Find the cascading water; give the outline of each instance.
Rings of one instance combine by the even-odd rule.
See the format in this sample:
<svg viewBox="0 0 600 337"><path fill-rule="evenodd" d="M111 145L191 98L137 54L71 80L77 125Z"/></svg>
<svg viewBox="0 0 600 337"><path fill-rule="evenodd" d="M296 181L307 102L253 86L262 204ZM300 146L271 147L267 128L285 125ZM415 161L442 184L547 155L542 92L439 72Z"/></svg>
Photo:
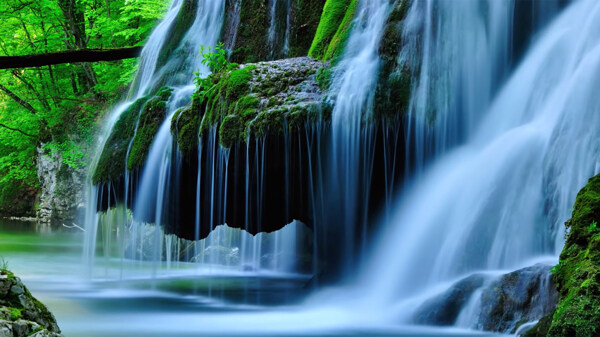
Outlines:
<svg viewBox="0 0 600 337"><path fill-rule="evenodd" d="M156 276L180 261L191 262L199 268L209 267L208 272L221 272L225 271L294 273L300 270L309 271L297 261L303 250L296 250L299 238L310 238L305 225L294 222L276 233L253 236L227 226L216 219L226 218L227 202L228 167L230 151L220 146L217 137L217 128L213 128L207 139L200 142L200 155L203 146L208 149L209 165L198 169L198 194L204 181L201 177L205 177L212 195L210 204L200 204L197 197L196 220L198 227L201 214L210 213L212 234L200 241L200 228L196 232L196 241L188 241L167 233L161 228L172 219L171 211L178 201L174 198L178 193L182 159L171 132L171 120L178 110L188 105L196 86L190 84L195 69L202 76L209 75L209 70L196 55L201 46L213 46L217 44L225 16L225 1L211 1L199 0L194 21L180 42L178 56L172 58L160 69L153 69L147 64L156 63L158 51L143 53L138 78L139 82L138 97L147 93L148 88L156 87L155 81L164 81L166 73L175 69L182 75L172 80L167 77L166 83L176 85L167 104L166 117L154 138L137 184L133 181L129 171L124 172L125 182L125 201L128 205L131 199L131 212L125 207L117 207L100 216L90 214L91 221L94 225L86 242L87 261L91 267L95 253L97 224L102 224L102 238L104 255L107 263L115 257L114 250L118 249L121 262L120 278ZM159 49L167 37L163 30L168 30L173 20L171 14L178 11L182 1L175 1L164 22L159 25L149 40L148 47ZM256 153L255 162L257 172L263 172L264 154ZM108 183L109 201L118 199ZM140 268L130 268L131 261L140 261ZM126 162L130 152L132 140L127 151ZM98 196L94 195L92 200L96 205ZM92 193L98 194L97 188L92 188ZM151 268L144 261L151 262ZM109 277L107 269L104 276ZM151 71L151 76L145 73Z"/></svg>
<svg viewBox="0 0 600 337"><path fill-rule="evenodd" d="M369 293L369 299L386 308L390 302L412 303L410 297L434 295L443 284L478 271L513 270L544 256L558 254L563 242L562 224L568 217L577 192L600 168L597 128L600 124L600 100L595 91L600 82L600 3L593 0L584 0L574 3L544 31L514 73L494 98L489 108L484 107L492 85L471 86L470 94L487 98L466 111L458 117L465 125L464 144L437 159L423 175L415 186L403 196L396 207L393 232L388 231L376 250L365 281L373 291ZM413 309L401 304L397 313L410 322ZM467 78L475 71L461 64ZM421 99L421 91L417 90L413 100ZM445 13L442 5L439 20L443 21ZM478 111L474 108L483 109L480 116L470 116ZM436 136L446 136L434 126ZM438 115L447 111L435 110ZM450 5L464 5L466 1Z"/></svg>
<svg viewBox="0 0 600 337"><path fill-rule="evenodd" d="M174 0L166 16L153 31L145 45L140 58L140 63L136 80L134 81L137 85L134 98L138 98L142 96L148 88L151 83L155 78L157 62L164 43L167 38L167 35L171 26L177 17L181 7L183 0Z"/></svg>
<svg viewBox="0 0 600 337"><path fill-rule="evenodd" d="M444 153L449 149L469 138L475 131L484 111L488 108L495 94L506 78L518 57L514 39L525 31L524 22L514 22L520 13L525 11L517 6L524 6L515 0L499 1L453 1L428 0L414 2L407 17L403 38L408 46L402 51L400 62L407 62L413 69L413 75L416 79L408 113L408 146L411 159L406 162L418 172L422 171L428 159ZM558 0L528 1L529 5L540 9L533 11L537 16L529 29L534 31L548 21L558 10Z"/></svg>
<svg viewBox="0 0 600 337"><path fill-rule="evenodd" d="M359 212L368 208L368 198L363 195L368 192L368 188L360 189L368 183L372 168L368 158L372 158L373 144L373 130L364 126L363 122L368 118L373 105L374 91L380 64L379 56L377 52L390 7L389 1L385 0L361 1L355 24L343 57L335 74L332 85L337 93L335 106L332 115L332 151L329 170L326 181L330 194L326 195L327 223L339 223L345 227L338 230L344 233L343 248L347 270L356 260L356 229L366 227L366 215ZM361 159L366 159L362 164Z"/></svg>
<svg viewBox="0 0 600 337"><path fill-rule="evenodd" d="M267 40L270 51L270 59L277 59L287 56L289 51L290 18L290 0L270 0L269 17L269 24Z"/></svg>

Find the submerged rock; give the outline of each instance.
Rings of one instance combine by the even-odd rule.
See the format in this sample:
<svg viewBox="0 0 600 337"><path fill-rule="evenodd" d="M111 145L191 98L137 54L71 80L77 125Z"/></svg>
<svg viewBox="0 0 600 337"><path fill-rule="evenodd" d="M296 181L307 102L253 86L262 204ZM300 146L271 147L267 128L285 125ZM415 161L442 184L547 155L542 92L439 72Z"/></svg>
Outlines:
<svg viewBox="0 0 600 337"><path fill-rule="evenodd" d="M23 337L27 336L46 337L61 337L60 330L54 317L43 304L33 297L21 280L9 271L0 270L0 337Z"/></svg>
<svg viewBox="0 0 600 337"><path fill-rule="evenodd" d="M475 291L481 287L485 281L485 277L479 274L475 274L465 278L457 282L449 289L445 292L425 302L413 317L416 324L439 325L444 326L453 325L456 321L461 311Z"/></svg>
<svg viewBox="0 0 600 337"><path fill-rule="evenodd" d="M502 276L483 291L481 299L482 304L478 327L488 331L507 332L514 333L519 326L525 323L537 320L551 313L555 308L558 301L558 294L551 279L550 266L538 264Z"/></svg>
<svg viewBox="0 0 600 337"><path fill-rule="evenodd" d="M478 309L476 315L472 320L475 328L488 331L513 333L524 323L535 321L553 312L559 296L551 279L550 266L538 264L533 266L521 269L501 276L494 280L489 280L483 275L475 274L458 281L445 292L425 302L417 311L413 318L416 323L422 324L448 326L455 324L459 316L469 302L472 296L476 296L476 291L481 289Z"/></svg>

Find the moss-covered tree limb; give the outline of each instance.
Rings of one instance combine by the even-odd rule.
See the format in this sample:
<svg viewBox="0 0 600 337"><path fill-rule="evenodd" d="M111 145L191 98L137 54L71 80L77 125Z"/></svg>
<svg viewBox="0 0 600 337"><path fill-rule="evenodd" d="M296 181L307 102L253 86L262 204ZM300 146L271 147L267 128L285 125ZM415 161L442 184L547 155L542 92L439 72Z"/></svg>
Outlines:
<svg viewBox="0 0 600 337"><path fill-rule="evenodd" d="M0 69L23 68L37 67L60 64L73 63L107 61L112 61L139 57L143 47L138 47L131 47L111 49L88 49L72 50L53 53L16 56L8 56L0 57Z"/></svg>

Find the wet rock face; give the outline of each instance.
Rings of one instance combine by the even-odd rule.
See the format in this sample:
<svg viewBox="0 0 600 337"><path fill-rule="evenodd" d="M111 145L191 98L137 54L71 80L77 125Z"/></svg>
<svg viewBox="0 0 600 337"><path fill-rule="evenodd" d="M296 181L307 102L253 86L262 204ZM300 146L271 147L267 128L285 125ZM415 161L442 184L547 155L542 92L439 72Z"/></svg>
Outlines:
<svg viewBox="0 0 600 337"><path fill-rule="evenodd" d="M38 148L37 165L37 172L40 183L41 194L39 200L39 206L37 212L37 218L44 222L49 222L53 220L60 221L66 221L75 219L78 209L83 207L83 195L85 179L85 168L75 169L65 164L60 153L50 153L43 149L43 145Z"/></svg>
<svg viewBox="0 0 600 337"><path fill-rule="evenodd" d="M505 275L495 281L483 291L481 313L479 317L479 325L483 330L503 332L513 332L522 324L542 318L554 310L558 301L558 294L555 286L551 279L550 266L538 264L531 267L525 268Z"/></svg>
<svg viewBox="0 0 600 337"><path fill-rule="evenodd" d="M485 283L485 277L481 275L475 274L463 279L456 283L447 291L425 302L413 317L416 324L447 326L455 323L462 309L468 302L473 293Z"/></svg>
<svg viewBox="0 0 600 337"><path fill-rule="evenodd" d="M419 308L414 316L415 323L421 324L447 326L455 324L459 316L473 296L477 295L481 289L477 316L472 318L474 324L473 328L490 331L514 333L522 324L537 320L549 314L555 309L558 299L558 294L552 281L549 266L539 264L503 275L498 278L490 280L489 277L477 274L467 277L456 283L445 292L427 301Z"/></svg>
<svg viewBox="0 0 600 337"><path fill-rule="evenodd" d="M0 271L0 337L23 337L27 336L44 337L61 337L60 330L54 317L43 304L34 298L19 278L7 271Z"/></svg>

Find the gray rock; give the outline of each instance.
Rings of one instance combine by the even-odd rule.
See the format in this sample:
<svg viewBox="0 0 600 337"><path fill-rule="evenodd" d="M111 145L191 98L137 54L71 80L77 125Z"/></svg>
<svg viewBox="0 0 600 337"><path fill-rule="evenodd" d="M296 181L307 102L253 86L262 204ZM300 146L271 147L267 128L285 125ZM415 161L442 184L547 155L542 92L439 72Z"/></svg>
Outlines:
<svg viewBox="0 0 600 337"><path fill-rule="evenodd" d="M19 295L24 293L24 291L23 287L16 285L15 285L11 287L11 293Z"/></svg>
<svg viewBox="0 0 600 337"><path fill-rule="evenodd" d="M42 330L28 337L62 337L62 335L57 333L50 332L46 330Z"/></svg>
<svg viewBox="0 0 600 337"><path fill-rule="evenodd" d="M12 282L10 279L6 278L2 278L1 280L0 278L0 297L2 297L6 296L11 288L12 284Z"/></svg>
<svg viewBox="0 0 600 337"><path fill-rule="evenodd" d="M13 334L18 337L23 336L27 336L33 331L32 327L34 323L27 321L23 320L20 320L13 322L12 325Z"/></svg>
<svg viewBox="0 0 600 337"><path fill-rule="evenodd" d="M66 221L74 219L79 208L83 203L83 194L86 174L85 168L75 169L65 164L60 153L56 152L50 152L44 149L44 143L37 150L37 172L40 183L41 193L39 203L39 208L37 214L38 220L42 222L59 221ZM81 148L86 149L85 143Z"/></svg>
<svg viewBox="0 0 600 337"><path fill-rule="evenodd" d="M514 333L519 326L525 323L537 320L549 314L555 309L558 302L558 294L551 277L550 266L540 264L525 268L502 276L483 291L481 300L482 304L478 327L484 330Z"/></svg>
<svg viewBox="0 0 600 337"><path fill-rule="evenodd" d="M415 323L422 324L444 326L453 325L456 321L462 309L476 290L482 286L485 281L485 276L476 274L467 277L459 281L453 285L445 292L425 302L416 312L413 319Z"/></svg>
<svg viewBox="0 0 600 337"><path fill-rule="evenodd" d="M0 337L13 337L12 325L11 322L0 320Z"/></svg>
<svg viewBox="0 0 600 337"><path fill-rule="evenodd" d="M28 292L26 287L18 277L12 277L0 280L8 283L2 287L8 289L3 296L0 296L0 337L6 335L12 337L24 337L36 332L35 336L54 337L61 336L59 328L54 317L43 304L38 301ZM14 315L15 308L20 311L20 315ZM39 335L37 330L41 330ZM9 291L11 292L9 297Z"/></svg>

